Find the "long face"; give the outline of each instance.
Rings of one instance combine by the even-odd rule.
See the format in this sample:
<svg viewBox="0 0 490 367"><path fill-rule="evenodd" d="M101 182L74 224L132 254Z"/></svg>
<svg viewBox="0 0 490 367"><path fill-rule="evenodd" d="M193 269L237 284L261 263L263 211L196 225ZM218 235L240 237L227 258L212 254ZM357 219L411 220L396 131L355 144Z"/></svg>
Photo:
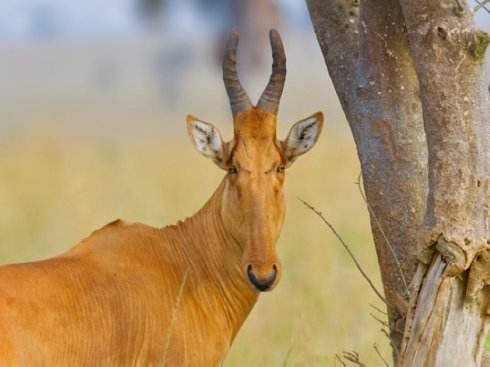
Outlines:
<svg viewBox="0 0 490 367"><path fill-rule="evenodd" d="M221 215L226 229L241 245L243 249L241 264L244 275L252 287L259 291L269 291L280 281L282 268L276 252L276 245L285 216L285 205L283 187L287 169L296 158L313 147L321 131L323 119L322 114L318 113L299 122L294 125L285 141L279 141L276 137L276 115L253 109L247 112L239 114L234 121L234 137L229 143L223 143L220 133L214 126L191 116L188 117L188 130L196 149L227 171L224 181L222 208Z"/></svg>
<svg viewBox="0 0 490 367"><path fill-rule="evenodd" d="M276 251L276 243L284 220L285 208L283 189L285 174L285 164L281 151L280 143L276 140L274 116L256 111L242 115L235 124L235 136L228 161L228 174L225 179L223 207L223 218L227 227L231 228L236 237L243 245L244 251L241 264L245 275L254 287L262 291L271 289L279 281L281 268Z"/></svg>
<svg viewBox="0 0 490 367"><path fill-rule="evenodd" d="M234 137L229 143L224 143L219 132L213 125L191 116L187 116L187 129L197 150L228 172L224 180L221 216L227 231L240 243L243 250L241 263L243 274L253 289L260 291L272 290L280 279L282 269L276 253L276 244L285 217L285 206L283 190L285 171L297 157L309 151L317 141L323 125L323 114L317 113L294 124L285 140L280 142L276 137L277 112L286 74L286 60L284 48L279 33L271 29L270 38L273 56L272 75L255 108L240 83L236 69L238 33L232 32L226 46L223 67L223 76L234 119Z"/></svg>

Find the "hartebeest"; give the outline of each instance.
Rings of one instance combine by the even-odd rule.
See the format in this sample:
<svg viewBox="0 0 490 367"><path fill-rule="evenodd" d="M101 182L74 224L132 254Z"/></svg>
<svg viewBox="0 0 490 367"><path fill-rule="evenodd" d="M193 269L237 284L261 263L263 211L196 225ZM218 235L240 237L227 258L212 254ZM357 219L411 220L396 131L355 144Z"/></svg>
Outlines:
<svg viewBox="0 0 490 367"><path fill-rule="evenodd" d="M223 75L233 114L234 136L230 142L224 143L219 132L213 125L191 116L187 116L187 130L197 150L228 172L218 188L202 209L193 216L174 225L158 228L117 220L101 228L63 255L43 261L0 266L0 366L220 366L237 332L257 300L259 291L271 290L279 281L282 269L275 248L285 213L283 189L285 169L299 156L313 147L322 129L323 115L317 113L295 124L284 142L276 139L276 117L286 75L285 54L279 34L274 29L270 34L273 57L272 75L256 107L252 105L238 79L236 68L237 33L232 33L226 48L223 66Z"/></svg>

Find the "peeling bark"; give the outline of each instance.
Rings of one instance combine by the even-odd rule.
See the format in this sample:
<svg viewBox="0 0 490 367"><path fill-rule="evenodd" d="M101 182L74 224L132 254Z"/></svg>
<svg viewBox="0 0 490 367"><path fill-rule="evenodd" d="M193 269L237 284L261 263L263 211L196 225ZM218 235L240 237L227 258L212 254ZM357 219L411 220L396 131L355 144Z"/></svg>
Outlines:
<svg viewBox="0 0 490 367"><path fill-rule="evenodd" d="M480 366L485 336L488 330L490 266L490 126L489 78L484 72L482 61L490 39L486 33L475 28L473 14L464 1L455 0L380 0L360 1L360 11L352 0L307 0L312 22L330 74L354 136L360 160L373 231L388 307L394 358L398 366ZM411 284L408 297L403 279Z"/></svg>
<svg viewBox="0 0 490 367"><path fill-rule="evenodd" d="M429 289L437 295L432 304L420 293L417 298L417 304L413 320L409 320L411 328L399 361L401 366L480 366L488 327L487 306L488 300L483 288L488 282L488 261L490 177L489 135L490 109L482 60L488 41L488 35L476 29L471 11L466 4L453 1L412 0L401 3L409 35L411 49L417 72L424 115L424 126L428 143L429 189L427 205L417 256L423 262L427 262L436 251L444 261L444 271L431 281L424 280L421 290ZM434 261L427 272L431 275L436 266ZM430 312L426 319L419 316Z"/></svg>
<svg viewBox="0 0 490 367"><path fill-rule="evenodd" d="M399 360L397 365L401 367L409 367L442 366L446 367L457 366L482 366L481 361L484 350L485 339L489 329L488 322L481 322L488 314L488 291L478 293L476 298L469 302L465 295L467 280L465 274L460 279L443 275L449 265L438 254L430 266L418 265L425 276L420 285L419 291L414 294L415 302L410 310L406 327Z"/></svg>

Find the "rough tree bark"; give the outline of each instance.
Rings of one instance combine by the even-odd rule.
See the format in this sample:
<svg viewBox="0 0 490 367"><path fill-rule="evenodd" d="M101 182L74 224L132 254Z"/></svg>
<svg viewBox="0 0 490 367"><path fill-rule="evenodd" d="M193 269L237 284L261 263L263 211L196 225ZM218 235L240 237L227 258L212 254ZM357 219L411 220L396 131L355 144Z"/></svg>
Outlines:
<svg viewBox="0 0 490 367"><path fill-rule="evenodd" d="M398 366L480 366L483 345L488 326L488 287L490 275L489 227L490 183L490 125L489 80L484 71L482 60L490 37L475 28L472 11L463 0L329 0L306 0L317 37L331 77L348 120L356 143L371 217L371 222L388 308L393 356Z"/></svg>

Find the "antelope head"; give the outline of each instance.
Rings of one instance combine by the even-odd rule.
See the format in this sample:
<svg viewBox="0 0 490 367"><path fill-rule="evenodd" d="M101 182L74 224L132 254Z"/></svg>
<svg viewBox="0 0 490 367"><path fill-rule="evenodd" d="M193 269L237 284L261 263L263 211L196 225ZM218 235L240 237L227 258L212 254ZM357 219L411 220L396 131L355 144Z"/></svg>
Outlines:
<svg viewBox="0 0 490 367"><path fill-rule="evenodd" d="M244 276L255 291L267 291L273 289L281 278L281 266L276 251L276 245L285 216L285 203L283 191L286 170L294 162L297 157L307 152L315 145L323 126L323 114L318 112L294 124L285 140L279 141L276 136L277 113L286 75L286 59L283 45L279 33L271 29L270 38L273 56L272 75L256 106L253 106L239 80L236 68L238 33L232 32L226 47L223 65L223 76L233 115L234 137L230 142L224 142L218 129L211 124L192 116L187 116L187 126L188 132L197 150L206 157L210 158L221 168L227 171L223 184L223 194L221 208L221 214L225 228L243 246L243 254L241 264Z"/></svg>

